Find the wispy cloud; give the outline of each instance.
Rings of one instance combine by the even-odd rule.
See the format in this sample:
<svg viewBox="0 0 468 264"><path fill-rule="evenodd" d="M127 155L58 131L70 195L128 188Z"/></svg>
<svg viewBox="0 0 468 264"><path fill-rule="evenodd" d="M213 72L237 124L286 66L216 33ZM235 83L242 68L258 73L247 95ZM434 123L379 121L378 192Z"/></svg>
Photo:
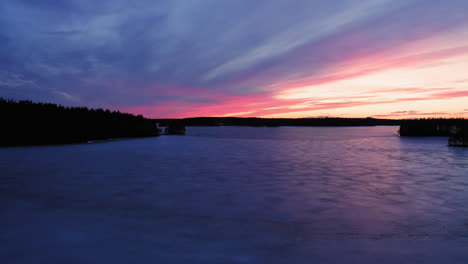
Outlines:
<svg viewBox="0 0 468 264"><path fill-rule="evenodd" d="M409 111L401 111L399 112L393 112L388 114L372 115L372 117L379 118L405 118L424 117L428 116L437 117L442 117L448 115L452 115L451 113L441 112L429 112Z"/></svg>
<svg viewBox="0 0 468 264"><path fill-rule="evenodd" d="M33 87L37 87L37 85L33 80L29 79L26 78L23 74L19 73L14 73L10 72L0 71L0 87L16 88L17 87L29 87L29 88Z"/></svg>
<svg viewBox="0 0 468 264"><path fill-rule="evenodd" d="M270 39L242 55L227 62L215 68L206 74L204 78L209 80L216 78L220 75L238 71L244 70L261 63L268 59L282 55L302 45L316 41L336 33L353 23L357 23L374 15L386 7L391 2L387 0L364 0L346 9L338 11L330 16L315 22L308 20L293 26Z"/></svg>
<svg viewBox="0 0 468 264"><path fill-rule="evenodd" d="M278 115L305 116L321 116L328 110L342 109L341 115L362 115L362 110L396 112L387 105L403 105L434 100L451 100L453 107L449 110L461 112L466 101L466 69L468 65L468 23L466 17L467 2L463 0L440 1L436 0L352 0L318 1L299 0L292 3L279 0L260 1L144 0L131 2L124 0L84 0L54 1L3 0L0 4L0 96L37 99L67 104L77 103L140 112L152 117L173 117L231 115L256 116ZM441 113L446 111L416 109L422 113Z"/></svg>

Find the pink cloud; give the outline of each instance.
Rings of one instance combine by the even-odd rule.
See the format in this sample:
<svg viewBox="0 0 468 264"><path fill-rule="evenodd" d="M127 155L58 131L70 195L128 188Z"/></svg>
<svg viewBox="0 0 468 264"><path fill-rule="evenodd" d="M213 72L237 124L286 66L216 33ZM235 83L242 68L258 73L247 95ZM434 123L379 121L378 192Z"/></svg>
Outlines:
<svg viewBox="0 0 468 264"><path fill-rule="evenodd" d="M468 91L453 91L449 92L439 92L430 94L420 97L410 97L388 100L375 100L373 96L366 96L322 98L311 99L279 100L263 94L251 96L241 96L225 95L214 98L222 103L216 104L193 102L161 102L154 106L137 106L124 108L123 110L129 112L155 118L179 118L190 117L213 116L223 116L232 113L238 113L249 112L245 114L235 115L242 117L265 116L275 114L292 113L307 111L326 110L331 109L355 107L369 105L376 105L403 102L431 100L443 100L464 97L468 97ZM413 88L401 88L394 91L431 92L435 90L431 89ZM289 107L304 104L303 108L293 109ZM435 91L448 90L450 88L439 88ZM322 100L334 100L338 102L325 102ZM390 89L386 92L394 92ZM398 114L396 111L393 116ZM435 115L440 113L433 113Z"/></svg>
<svg viewBox="0 0 468 264"><path fill-rule="evenodd" d="M387 48L383 50L379 50L350 52L343 57L338 59L340 63L332 63L328 65L322 65L323 69L315 70L314 65L313 59L303 65L305 69L298 69L303 77L290 77L286 78L282 75L275 75L272 68L251 73L243 78L222 83L219 88L189 87L158 87L158 89L145 88L145 95L171 97L163 101L155 101L153 106L149 105L136 107L128 107L124 110L134 113L142 113L146 116L161 118L176 118L206 116L221 116L233 113L241 113L240 116L264 116L274 114L295 113L300 112L354 107L402 102L433 100L440 100L464 97L468 97L468 91L462 91L441 87L436 88L414 87L407 87L375 90L356 97L331 98L324 95L322 97L290 100L281 100L273 97L276 92L302 87L319 85L351 79L390 69L421 65L468 54L468 45L426 52L414 55L415 51L411 54L395 57L401 51L402 47ZM303 58L314 54L313 46L308 49L307 47L285 59L285 64L299 58ZM384 98L386 93L405 93L414 95L406 98L396 99L375 99L379 97ZM245 95L239 95L235 93L236 87L240 87ZM305 107L295 109L290 107L301 104ZM249 92L245 87L252 87ZM326 102L331 100L338 102ZM308 76L307 72L312 72Z"/></svg>

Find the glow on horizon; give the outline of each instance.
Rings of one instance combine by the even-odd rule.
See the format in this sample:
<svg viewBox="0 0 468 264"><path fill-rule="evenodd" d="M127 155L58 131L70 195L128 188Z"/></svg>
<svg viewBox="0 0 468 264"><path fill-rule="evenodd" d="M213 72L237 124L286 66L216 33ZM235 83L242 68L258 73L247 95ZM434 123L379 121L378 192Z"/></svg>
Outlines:
<svg viewBox="0 0 468 264"><path fill-rule="evenodd" d="M443 35L439 35L406 45L382 54L373 54L367 57L356 58L341 65L335 65L335 69L327 69L335 75L351 77L332 79L322 82L320 78L327 80L326 74L309 80L296 86L293 81L302 82L293 78L292 84L272 83L264 89L270 92L257 96L239 96L225 97L222 104L209 106L190 104L184 109L183 104L178 106L181 111L173 112L171 117L222 116L281 118L321 117L325 116L350 117L410 118L433 117L468 117L468 46L464 41L468 38L467 29ZM145 113L151 115L155 114L149 106ZM212 98L222 97L219 93Z"/></svg>
<svg viewBox="0 0 468 264"><path fill-rule="evenodd" d="M468 117L468 112L464 111L468 105L468 82L461 79L466 76L464 70L468 68L468 56L456 59L462 61L447 61L447 64L431 65L401 69L394 69L336 82L328 83L322 85L301 87L282 91L277 94L277 98L285 100L310 98L310 105L304 104L300 108L293 106L289 108L296 111L286 115L282 113L267 115L263 117L296 117L321 116L325 115L353 117L376 116L392 118L412 118L424 116L431 117L439 117L443 116L454 117ZM313 110L314 106L321 103L344 103L342 107L336 107L323 110ZM298 111L302 108L310 111ZM347 102L350 106L346 108Z"/></svg>
<svg viewBox="0 0 468 264"><path fill-rule="evenodd" d="M376 71L354 77L316 84L284 88L275 94L276 99L287 101L293 99L310 99L309 103L303 103L299 106L293 105L287 108L292 112L280 112L263 115L261 117L300 117L323 116L352 117L364 117L369 116L391 118L446 117L468 117L468 78L467 74L468 64L468 30L463 29L408 44L395 50L390 53L368 58L358 58L337 70L360 72L365 72L371 69L377 69ZM325 109L319 109L321 104L335 106Z"/></svg>

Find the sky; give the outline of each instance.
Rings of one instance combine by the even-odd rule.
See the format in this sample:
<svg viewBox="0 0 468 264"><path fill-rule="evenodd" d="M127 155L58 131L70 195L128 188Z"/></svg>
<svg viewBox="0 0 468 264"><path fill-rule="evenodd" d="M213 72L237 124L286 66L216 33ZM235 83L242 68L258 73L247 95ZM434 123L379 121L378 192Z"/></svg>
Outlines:
<svg viewBox="0 0 468 264"><path fill-rule="evenodd" d="M391 118L468 117L468 1L462 0L200 0L1 0L0 5L0 97L75 106L99 107L139 114L153 118L178 118L208 116L268 117L298 118L303 117L362 117Z"/></svg>

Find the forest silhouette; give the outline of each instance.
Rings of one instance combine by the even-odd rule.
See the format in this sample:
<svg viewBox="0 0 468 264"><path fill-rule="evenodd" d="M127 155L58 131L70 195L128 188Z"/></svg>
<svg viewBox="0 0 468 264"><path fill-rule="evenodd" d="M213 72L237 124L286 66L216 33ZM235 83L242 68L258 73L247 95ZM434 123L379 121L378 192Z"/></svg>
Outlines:
<svg viewBox="0 0 468 264"><path fill-rule="evenodd" d="M461 128L465 134L468 130L468 120L460 118L445 119L441 118L430 118L428 119L406 120L401 120L400 128L399 132L400 136L407 136L424 137L431 136L449 136L453 134L453 129L458 128L460 129L459 133L461 133Z"/></svg>
<svg viewBox="0 0 468 264"><path fill-rule="evenodd" d="M65 107L60 105L48 103L36 103L26 100L21 101L9 100L0 98L0 116L1 120L0 139L0 145L6 146L13 145L31 145L52 144L81 143L96 140L101 140L119 138L144 137L157 136L156 121L151 119L147 119L140 115L136 116L131 114L99 109L90 109L86 107Z"/></svg>

